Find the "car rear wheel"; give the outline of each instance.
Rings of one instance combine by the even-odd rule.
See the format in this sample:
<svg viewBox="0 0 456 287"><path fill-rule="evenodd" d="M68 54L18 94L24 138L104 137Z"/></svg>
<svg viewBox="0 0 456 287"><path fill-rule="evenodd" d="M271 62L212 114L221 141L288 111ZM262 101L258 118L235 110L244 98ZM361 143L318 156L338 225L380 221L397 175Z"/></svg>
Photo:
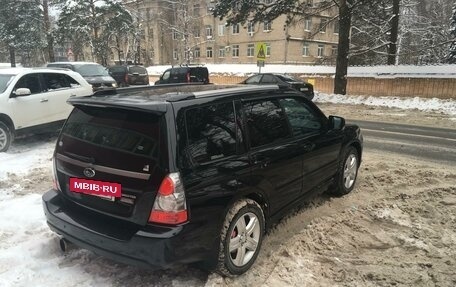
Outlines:
<svg viewBox="0 0 456 287"><path fill-rule="evenodd" d="M243 199L236 202L231 208L227 214L222 229L219 256L216 270L220 275L229 276L239 275L247 271L254 263L258 255L263 239L265 222L263 212L258 203L250 199Z"/></svg>
<svg viewBox="0 0 456 287"><path fill-rule="evenodd" d="M352 146L347 148L342 159L343 159L339 164L339 168L338 173L335 180L335 185L331 192L335 195L340 196L350 193L353 190L357 177L359 165L359 156L357 150Z"/></svg>
<svg viewBox="0 0 456 287"><path fill-rule="evenodd" d="M6 152L10 146L12 142L13 138L11 131L9 128L5 123L1 122L0 123L0 152Z"/></svg>

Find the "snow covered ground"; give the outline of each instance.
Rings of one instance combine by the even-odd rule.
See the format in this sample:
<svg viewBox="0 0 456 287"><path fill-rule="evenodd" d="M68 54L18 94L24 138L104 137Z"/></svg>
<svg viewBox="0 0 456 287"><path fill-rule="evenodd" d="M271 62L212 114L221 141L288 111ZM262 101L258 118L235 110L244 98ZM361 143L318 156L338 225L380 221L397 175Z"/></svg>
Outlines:
<svg viewBox="0 0 456 287"><path fill-rule="evenodd" d="M353 193L341 199L331 199L299 212L283 222L267 236L258 261L249 273L234 279L225 279L213 274L209 276L201 271L185 266L179 269L163 271L149 271L116 263L98 256L86 250L74 249L63 255L58 246L58 238L47 228L41 205L41 196L51 185L51 160L56 138L52 136L37 136L17 140L9 152L0 154L0 287L21 286L195 286L269 286L342 285L355 286L378 285L413 285L424 286L435 285L452 286L456 284L455 268L456 226L454 211L456 204L456 172L454 167L441 167L385 154L367 154L357 187ZM446 116L454 119L456 115L456 100L379 98L369 97L341 97L321 94L316 97L316 102L323 105L331 105L334 111L340 105L350 105L354 111L392 107L409 111L419 110ZM419 124L421 115L417 115L415 123ZM430 198L427 194L434 191L435 197ZM397 201L399 194L404 200Z"/></svg>

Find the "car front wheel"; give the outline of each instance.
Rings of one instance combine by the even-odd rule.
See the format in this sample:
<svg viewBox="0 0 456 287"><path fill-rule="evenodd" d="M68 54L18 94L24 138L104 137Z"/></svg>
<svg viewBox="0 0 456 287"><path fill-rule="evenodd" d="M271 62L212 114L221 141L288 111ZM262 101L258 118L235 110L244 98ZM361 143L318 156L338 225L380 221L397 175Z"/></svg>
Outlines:
<svg viewBox="0 0 456 287"><path fill-rule="evenodd" d="M360 164L359 160L359 156L357 151L352 145L346 149L342 160L339 164L338 174L335 179L334 187L332 193L337 196L341 196L349 193L353 190L357 177L359 165Z"/></svg>
<svg viewBox="0 0 456 287"><path fill-rule="evenodd" d="M227 276L239 275L247 271L254 263L259 253L263 238L265 225L264 215L262 210L258 203L250 199L243 199L236 202L231 208L227 214L222 229L218 265L216 271L222 275Z"/></svg>
<svg viewBox="0 0 456 287"><path fill-rule="evenodd" d="M6 152L10 146L12 142L13 136L12 138L12 134L8 126L2 122L0 122L0 152Z"/></svg>

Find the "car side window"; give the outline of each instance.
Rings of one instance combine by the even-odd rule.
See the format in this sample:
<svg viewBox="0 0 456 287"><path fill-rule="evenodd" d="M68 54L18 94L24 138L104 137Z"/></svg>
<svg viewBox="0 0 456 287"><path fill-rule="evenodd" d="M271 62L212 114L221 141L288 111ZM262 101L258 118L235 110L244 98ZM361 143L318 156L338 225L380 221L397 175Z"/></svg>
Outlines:
<svg viewBox="0 0 456 287"><path fill-rule="evenodd" d="M22 77L16 84L13 90L14 91L20 88L28 88L31 92L31 94L35 94L43 92L40 79L40 74L36 73L37 74L29 74L22 76Z"/></svg>
<svg viewBox="0 0 456 287"><path fill-rule="evenodd" d="M65 78L67 82L72 87L78 87L82 85L76 80L70 76L68 75L63 75Z"/></svg>
<svg viewBox="0 0 456 287"><path fill-rule="evenodd" d="M269 75L267 74L262 76L264 77L261 79L261 83L268 84L276 84L277 82L276 78L272 75Z"/></svg>
<svg viewBox="0 0 456 287"><path fill-rule="evenodd" d="M65 77L67 75L56 73L45 73L43 74L44 78L44 82L48 91L70 88L71 86L69 82L68 83Z"/></svg>
<svg viewBox="0 0 456 287"><path fill-rule="evenodd" d="M256 75L254 76L253 76L249 78L244 82L247 84L259 84L260 80L262 76L263 75Z"/></svg>
<svg viewBox="0 0 456 287"><path fill-rule="evenodd" d="M248 132L249 132L251 147L257 147L275 142L275 141L290 137L291 135L287 121L282 109L277 100L260 100L244 103L244 110Z"/></svg>
<svg viewBox="0 0 456 287"><path fill-rule="evenodd" d="M288 118L294 136L299 136L320 131L323 126L321 120L311 108L302 101L294 98L284 98L279 100Z"/></svg>
<svg viewBox="0 0 456 287"><path fill-rule="evenodd" d="M196 163L202 163L207 162L236 154L237 135L238 131L235 120L234 107L232 102L228 102L191 109L186 112L187 144L184 150L184 156L189 161Z"/></svg>
<svg viewBox="0 0 456 287"><path fill-rule="evenodd" d="M172 71L168 70L167 71L166 70L162 76L162 80L168 80L170 77L170 72Z"/></svg>

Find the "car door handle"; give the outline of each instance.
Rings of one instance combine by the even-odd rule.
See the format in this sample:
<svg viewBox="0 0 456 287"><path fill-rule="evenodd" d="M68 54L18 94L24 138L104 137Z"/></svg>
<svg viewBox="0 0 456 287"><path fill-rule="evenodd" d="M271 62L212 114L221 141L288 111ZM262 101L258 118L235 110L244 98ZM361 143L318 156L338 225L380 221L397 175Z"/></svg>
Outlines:
<svg viewBox="0 0 456 287"><path fill-rule="evenodd" d="M75 96L77 95L74 94L70 95L70 97L77 97Z"/></svg>
<svg viewBox="0 0 456 287"><path fill-rule="evenodd" d="M48 102L48 99L41 99L40 102L43 103Z"/></svg>

